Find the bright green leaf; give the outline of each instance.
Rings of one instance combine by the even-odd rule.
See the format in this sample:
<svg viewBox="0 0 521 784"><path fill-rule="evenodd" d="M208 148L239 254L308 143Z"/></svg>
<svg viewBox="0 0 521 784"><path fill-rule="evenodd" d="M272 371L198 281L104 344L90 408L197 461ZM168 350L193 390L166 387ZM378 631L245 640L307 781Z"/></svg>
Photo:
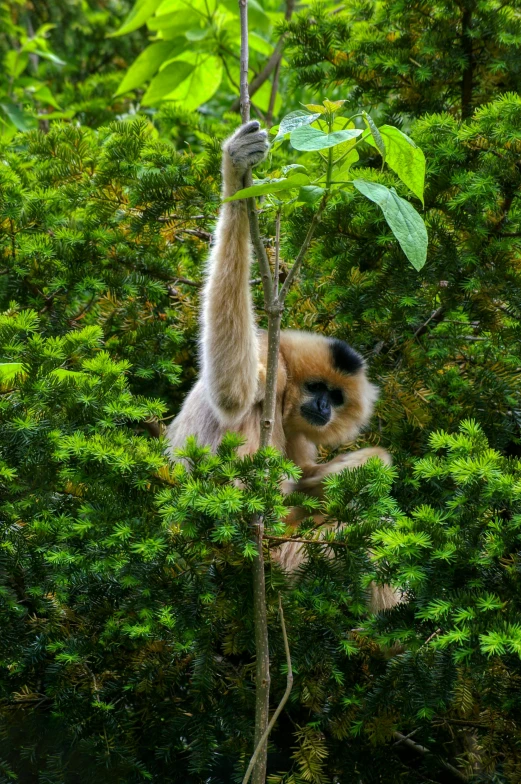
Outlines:
<svg viewBox="0 0 521 784"><path fill-rule="evenodd" d="M385 161L411 191L423 202L424 185L426 164L423 152L408 136L393 126L385 125L378 129L385 144L386 155ZM377 147L375 141L369 136L364 139L370 144Z"/></svg>
<svg viewBox="0 0 521 784"><path fill-rule="evenodd" d="M309 185L311 186L302 186L299 191L298 197L298 201L303 203L312 204L319 200L323 196L324 192L324 188L317 186Z"/></svg>
<svg viewBox="0 0 521 784"><path fill-rule="evenodd" d="M7 101L0 103L0 106L14 126L20 131L27 131L35 127L36 123L34 118L21 110L16 104Z"/></svg>
<svg viewBox="0 0 521 784"><path fill-rule="evenodd" d="M309 178L303 174L297 174L289 178L283 178L252 186L238 191L232 196L223 201L227 202L252 197L269 194L292 189L309 184Z"/></svg>
<svg viewBox="0 0 521 784"><path fill-rule="evenodd" d="M153 104L162 100L180 103L184 109L189 111L194 110L211 99L217 90L222 80L223 68L221 59L215 56L203 56L194 52L184 52L182 61L175 61L168 65L155 77L143 99L143 104ZM184 77L179 79L177 86L170 81L171 90L159 96L160 89L156 88L151 98L153 83L166 85L167 79L161 80L166 71L172 73L178 62L190 65L191 69Z"/></svg>
<svg viewBox="0 0 521 784"><path fill-rule="evenodd" d="M143 25L155 12L163 0L138 0L119 29L107 37L114 37L124 35L134 31Z"/></svg>
<svg viewBox="0 0 521 784"><path fill-rule="evenodd" d="M186 47L186 40L180 44L169 41L152 44L145 49L134 62L127 71L116 92L115 96L121 95L141 86L153 76L164 62L173 56L181 54L182 46Z"/></svg>
<svg viewBox="0 0 521 784"><path fill-rule="evenodd" d="M368 113L364 112L363 115L365 121L370 131L374 144L380 153L384 162L386 158L386 149L384 141L381 134L379 130L372 119Z"/></svg>
<svg viewBox="0 0 521 784"><path fill-rule="evenodd" d="M152 81L142 100L144 105L152 105L167 98L171 93L176 92L182 84L194 70L194 65L182 60L178 60L171 63L162 70Z"/></svg>
<svg viewBox="0 0 521 784"><path fill-rule="evenodd" d="M332 147L352 139L358 136L363 132L359 129L348 129L341 131L337 131L329 134L308 125L296 128L290 135L290 142L293 148L302 151L316 151Z"/></svg>
<svg viewBox="0 0 521 784"><path fill-rule="evenodd" d="M277 141L285 137L285 135L302 126L308 125L316 120L320 117L319 113L310 114L301 110L297 110L285 116L280 122L279 129L274 141Z"/></svg>
<svg viewBox="0 0 521 784"><path fill-rule="evenodd" d="M3 384L13 379L18 374L23 372L23 367L22 363L2 363L0 366L0 383Z"/></svg>
<svg viewBox="0 0 521 784"><path fill-rule="evenodd" d="M357 190L369 199L379 205L389 226L407 257L416 270L421 270L426 260L428 240L427 231L423 220L412 205L397 195L396 191L378 183L357 179L352 181Z"/></svg>

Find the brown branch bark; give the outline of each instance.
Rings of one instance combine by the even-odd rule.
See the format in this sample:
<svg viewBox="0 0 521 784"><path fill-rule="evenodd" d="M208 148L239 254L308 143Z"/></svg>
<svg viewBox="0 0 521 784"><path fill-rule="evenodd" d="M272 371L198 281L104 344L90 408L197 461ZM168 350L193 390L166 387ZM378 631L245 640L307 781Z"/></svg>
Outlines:
<svg viewBox="0 0 521 784"><path fill-rule="evenodd" d="M285 36L281 36L273 52L261 71L259 73L246 88L248 96L248 101L260 88L270 76L278 63L284 47L284 42ZM231 111L237 112L240 108L241 117L244 117L242 108L243 104L243 86L241 81L241 96L234 101L231 106ZM242 36L242 27L241 34Z"/></svg>
<svg viewBox="0 0 521 784"><path fill-rule="evenodd" d="M267 741L264 737L268 726L269 714L270 670L264 562L263 549L264 521L261 515L257 515L253 522L253 531L256 544L257 554L253 559L252 568L256 666L256 691L254 745L254 754L250 763L253 784L265 784L267 763ZM247 0L239 0L239 7L241 32L240 75L240 107L242 122L247 123L250 118L250 101L248 89L248 13ZM268 258L261 238L256 208L254 199L248 199L247 208L251 239L257 256L263 282L265 305L271 301L272 285ZM261 447L269 443L270 433L261 432ZM244 187L252 184L251 169L245 176ZM267 388L269 380L267 376L266 383Z"/></svg>
<svg viewBox="0 0 521 784"><path fill-rule="evenodd" d="M437 755L433 755L429 749L421 745L410 739L410 736L405 736L397 731L393 733L395 739L402 745L407 747L419 754L424 755L428 755L434 757L439 763L443 767L459 780L464 782L468 781L467 777L456 768L445 760Z"/></svg>
<svg viewBox="0 0 521 784"><path fill-rule="evenodd" d="M289 697L293 683L293 679L292 664L282 605L281 595L279 593L279 610L286 658L287 666L287 676L286 689L283 696L254 752L243 780L242 784L247 784L254 766L263 744L267 743L267 739Z"/></svg>

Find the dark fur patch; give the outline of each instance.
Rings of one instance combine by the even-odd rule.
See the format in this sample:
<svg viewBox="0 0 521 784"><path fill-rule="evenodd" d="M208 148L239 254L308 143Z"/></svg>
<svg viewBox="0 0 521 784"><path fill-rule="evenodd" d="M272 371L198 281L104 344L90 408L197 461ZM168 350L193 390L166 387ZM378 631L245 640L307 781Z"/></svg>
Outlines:
<svg viewBox="0 0 521 784"><path fill-rule="evenodd" d="M363 367L364 363L362 357L352 348L346 342L334 338L330 340L330 348L334 367L340 372L351 375L357 373Z"/></svg>

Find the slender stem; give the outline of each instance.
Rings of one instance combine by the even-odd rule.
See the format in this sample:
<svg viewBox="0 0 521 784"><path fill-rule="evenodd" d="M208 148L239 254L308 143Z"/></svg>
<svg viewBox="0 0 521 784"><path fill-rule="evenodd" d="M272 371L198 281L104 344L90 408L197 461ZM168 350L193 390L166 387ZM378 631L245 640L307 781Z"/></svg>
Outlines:
<svg viewBox="0 0 521 784"><path fill-rule="evenodd" d="M280 261L280 234L281 214L281 210L278 210L276 218L276 227L275 250L275 254L274 273L273 277L274 281L274 291L275 297L278 297L279 289Z"/></svg>
<svg viewBox="0 0 521 784"><path fill-rule="evenodd" d="M327 201L327 192L323 197L319 207L313 218L302 246L293 265L288 274L279 295L279 302L283 304L289 289L300 267L311 242L317 225L322 217Z"/></svg>
<svg viewBox="0 0 521 784"><path fill-rule="evenodd" d="M284 47L285 39L284 34L279 40L273 52L264 66L257 76L252 80L251 85L247 88L249 97L252 97L270 76L276 66ZM237 111L242 105L242 97L234 101L231 106L231 111ZM241 84L241 97L242 95L242 82ZM239 5L241 6L241 0L239 0ZM241 117L242 115L242 108L241 110Z"/></svg>
<svg viewBox="0 0 521 784"><path fill-rule="evenodd" d="M260 447L264 448L270 444L274 428L276 407L277 376L279 352L281 316L283 308L278 299L273 299L268 312L268 349L266 369L266 383L261 424Z"/></svg>
<svg viewBox="0 0 521 784"><path fill-rule="evenodd" d="M267 763L267 742L263 738L268 725L269 714L270 668L263 544L264 522L262 515L256 515L253 521L254 538L256 543L257 555L253 558L252 569L256 665L256 687L254 748L257 752L255 759L250 762L252 777L252 784L265 784ZM247 199L247 209L251 237L259 265L263 284L265 307L271 304L273 287L268 257L261 238L256 207L254 199ZM243 124L248 122L250 117L250 101L248 89L248 11L247 0L238 0L239 4L241 35L240 70L240 110ZM261 427L261 446L266 446L271 436L271 430ZM244 179L245 188L253 183L250 169ZM263 420L268 419L266 400L263 410ZM267 389L269 383L275 388L273 379L267 379Z"/></svg>
<svg viewBox="0 0 521 784"><path fill-rule="evenodd" d="M279 610L286 658L287 666L287 674L286 689L283 696L254 752L243 780L242 784L247 784L256 761L262 746L266 741L291 693L293 682L293 675L291 658L283 611L281 595L279 593Z"/></svg>

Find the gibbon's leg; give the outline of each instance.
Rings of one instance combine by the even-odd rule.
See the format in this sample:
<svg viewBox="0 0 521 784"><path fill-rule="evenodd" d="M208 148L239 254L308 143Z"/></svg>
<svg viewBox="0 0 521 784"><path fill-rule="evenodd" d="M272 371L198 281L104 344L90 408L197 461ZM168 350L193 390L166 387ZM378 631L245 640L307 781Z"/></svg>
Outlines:
<svg viewBox="0 0 521 784"><path fill-rule="evenodd" d="M352 470L364 464L372 457L379 457L385 465L392 465L392 459L387 451L379 447L373 447L339 455L328 463L308 465L303 468L303 477L292 489L318 497L323 497L323 480L326 476L348 469ZM368 608L372 613L390 609L403 601L401 592L388 585L379 585L371 582ZM294 572L302 563L304 559L304 551L302 545L296 542L288 542L273 552L273 556L287 572ZM302 509L293 508L286 518L287 525L296 525L306 515ZM343 524L327 523L321 528L321 532L324 536L333 529L341 530ZM314 515L316 522L320 522L324 519L322 515ZM330 548L329 555L333 556L333 548ZM402 649L396 648L395 654Z"/></svg>
<svg viewBox="0 0 521 784"><path fill-rule="evenodd" d="M323 494L323 480L326 476L340 472L346 469L352 470L364 464L372 457L378 457L385 465L392 465L392 459L388 452L384 449L379 447L371 447L339 455L329 462L321 464L316 464L303 466L303 475L293 489L314 496L322 498Z"/></svg>
<svg viewBox="0 0 521 784"><path fill-rule="evenodd" d="M222 204L215 233L215 243L209 259L202 317L202 379L215 413L222 425L231 426L253 407L257 386L258 364L258 340L249 285L251 258L248 221L245 200ZM242 126L223 145L223 197L231 196L242 187L243 176L248 168L263 159L268 149L267 134L255 120Z"/></svg>

